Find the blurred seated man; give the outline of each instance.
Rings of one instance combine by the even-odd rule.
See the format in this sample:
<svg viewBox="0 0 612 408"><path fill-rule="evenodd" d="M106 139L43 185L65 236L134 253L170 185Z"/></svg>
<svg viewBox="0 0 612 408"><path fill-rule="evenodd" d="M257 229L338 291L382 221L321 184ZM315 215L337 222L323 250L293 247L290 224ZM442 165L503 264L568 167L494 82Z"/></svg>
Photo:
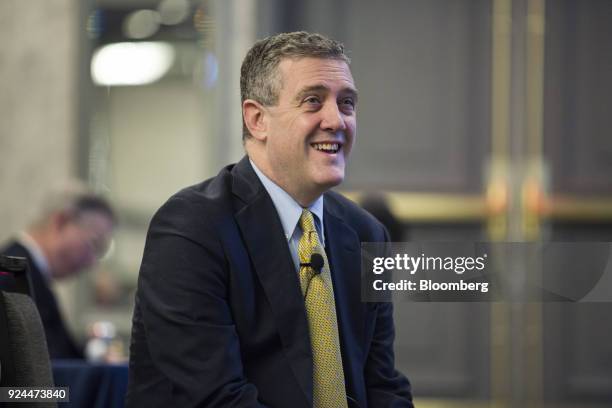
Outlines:
<svg viewBox="0 0 612 408"><path fill-rule="evenodd" d="M115 222L115 216L109 202L87 190L83 185L75 184L53 192L47 198L40 214L30 226L1 248L0 253L5 255L25 257L29 262L33 296L41 317L51 358L83 358L82 348L76 343L65 326L54 294L51 288L52 280L73 276L91 266L106 251Z"/></svg>

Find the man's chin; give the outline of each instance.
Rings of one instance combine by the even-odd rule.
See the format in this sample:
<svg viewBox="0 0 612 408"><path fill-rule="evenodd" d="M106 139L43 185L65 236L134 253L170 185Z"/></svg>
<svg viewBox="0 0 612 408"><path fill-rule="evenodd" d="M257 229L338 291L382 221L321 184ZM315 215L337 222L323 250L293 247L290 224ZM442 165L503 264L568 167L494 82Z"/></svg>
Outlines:
<svg viewBox="0 0 612 408"><path fill-rule="evenodd" d="M344 178L344 174L341 175L331 176L330 176L323 178L318 184L323 192L324 192L330 189L339 185L343 182Z"/></svg>

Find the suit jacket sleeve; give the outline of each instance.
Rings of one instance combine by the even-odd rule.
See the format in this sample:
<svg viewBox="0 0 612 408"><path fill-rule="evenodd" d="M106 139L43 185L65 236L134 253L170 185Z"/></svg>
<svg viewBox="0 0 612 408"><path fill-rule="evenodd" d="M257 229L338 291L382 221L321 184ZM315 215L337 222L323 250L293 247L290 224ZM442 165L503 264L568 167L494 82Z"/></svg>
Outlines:
<svg viewBox="0 0 612 408"><path fill-rule="evenodd" d="M404 375L395 369L393 345L395 334L393 318L393 306L391 302L375 304L377 311L374 332L365 367L365 375L367 391L368 407L392 407L396 408L413 407L410 383ZM387 231L383 226L384 241L388 243L389 239Z"/></svg>
<svg viewBox="0 0 612 408"><path fill-rule="evenodd" d="M171 399L174 406L189 407L201 406L212 407L263 407L257 400L257 388L247 381L243 373L240 347L234 323L227 299L228 287L228 268L221 242L211 222L201 220L208 215L183 198L172 198L160 209L151 222L139 277L138 300L149 350L153 363L173 385Z"/></svg>

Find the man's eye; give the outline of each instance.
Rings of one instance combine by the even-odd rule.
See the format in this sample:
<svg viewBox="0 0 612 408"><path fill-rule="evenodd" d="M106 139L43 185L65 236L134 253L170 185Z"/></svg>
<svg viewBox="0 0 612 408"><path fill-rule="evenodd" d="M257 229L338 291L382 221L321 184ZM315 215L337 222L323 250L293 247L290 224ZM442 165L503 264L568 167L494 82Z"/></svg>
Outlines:
<svg viewBox="0 0 612 408"><path fill-rule="evenodd" d="M314 96L310 96L305 99L304 102L311 105L316 104L320 104L320 101L318 97Z"/></svg>
<svg viewBox="0 0 612 408"><path fill-rule="evenodd" d="M353 107L355 106L355 101L351 98L346 98L342 100L342 104L345 105L349 105Z"/></svg>
<svg viewBox="0 0 612 408"><path fill-rule="evenodd" d="M352 98L345 98L341 100L341 104L343 108L353 110L355 107L355 100Z"/></svg>

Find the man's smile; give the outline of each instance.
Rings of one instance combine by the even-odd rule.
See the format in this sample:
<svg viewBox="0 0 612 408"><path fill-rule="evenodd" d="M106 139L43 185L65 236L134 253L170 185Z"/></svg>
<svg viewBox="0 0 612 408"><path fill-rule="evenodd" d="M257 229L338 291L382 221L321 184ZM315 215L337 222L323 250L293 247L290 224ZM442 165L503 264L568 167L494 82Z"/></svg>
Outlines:
<svg viewBox="0 0 612 408"><path fill-rule="evenodd" d="M342 147L342 143L338 142L318 142L316 143L312 143L311 145L315 150L323 152L327 154L337 154L340 150Z"/></svg>

